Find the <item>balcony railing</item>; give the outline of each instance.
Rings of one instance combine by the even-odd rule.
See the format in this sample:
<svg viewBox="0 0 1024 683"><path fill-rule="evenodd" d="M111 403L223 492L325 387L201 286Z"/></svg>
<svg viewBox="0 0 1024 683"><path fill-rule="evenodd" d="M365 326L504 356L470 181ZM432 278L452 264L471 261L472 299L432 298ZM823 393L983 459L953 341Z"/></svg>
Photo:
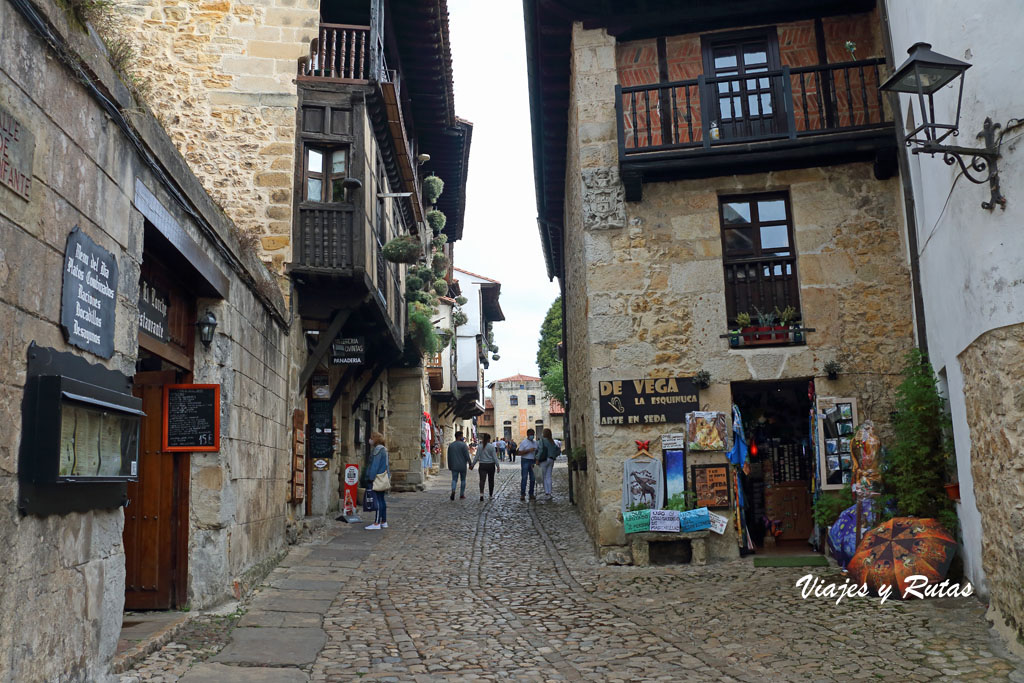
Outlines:
<svg viewBox="0 0 1024 683"><path fill-rule="evenodd" d="M881 58L832 64L778 69L740 76L709 77L702 75L695 79L628 87L616 86L619 144L622 157L669 150L708 149L731 144L800 137L877 128L891 123L879 92Z"/></svg>
<svg viewBox="0 0 1024 683"><path fill-rule="evenodd" d="M299 60L298 76L351 80L365 80L369 79L370 65L369 45L370 41L370 26L338 24L320 24L318 37L311 41L308 55Z"/></svg>
<svg viewBox="0 0 1024 683"><path fill-rule="evenodd" d="M737 313L748 313L756 320L757 310L766 313L792 306L796 311L800 311L799 292L799 285L797 280L795 258L786 257L734 260L724 263L725 277L726 307L730 324L734 323Z"/></svg>
<svg viewBox="0 0 1024 683"><path fill-rule="evenodd" d="M354 210L350 208L330 208L326 205L316 208L300 208L296 244L298 248L294 261L307 267L333 269L351 269L355 264L355 237L353 229Z"/></svg>

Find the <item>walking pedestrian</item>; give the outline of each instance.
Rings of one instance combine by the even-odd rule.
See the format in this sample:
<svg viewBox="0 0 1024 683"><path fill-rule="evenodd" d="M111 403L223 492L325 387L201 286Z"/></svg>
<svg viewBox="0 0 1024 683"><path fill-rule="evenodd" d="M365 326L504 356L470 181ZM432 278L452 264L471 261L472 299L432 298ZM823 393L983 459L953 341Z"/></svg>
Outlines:
<svg viewBox="0 0 1024 683"><path fill-rule="evenodd" d="M507 449L509 457L510 462L515 463L515 458L518 452L518 445L514 440L510 438L507 444Z"/></svg>
<svg viewBox="0 0 1024 683"><path fill-rule="evenodd" d="M495 446L490 443L490 435L485 433L481 435L482 444L477 448L477 454L473 462L474 465L479 465L479 479L480 501L484 500L483 493L486 479L488 483L489 498L493 498L495 474L500 470Z"/></svg>
<svg viewBox="0 0 1024 683"><path fill-rule="evenodd" d="M449 446L447 453L448 467L452 475L450 500L455 501L456 484L461 480L460 499L465 499L465 492L467 473L467 467L472 469L471 455L468 447L464 440L464 433L458 430L455 434L455 440Z"/></svg>
<svg viewBox="0 0 1024 683"><path fill-rule="evenodd" d="M535 476L532 467L537 456L538 444L534 438L535 432L533 429L528 429L526 438L521 441L517 448L521 463L521 501L525 501L527 492L527 479L529 482L529 500L536 500L535 493Z"/></svg>
<svg viewBox="0 0 1024 683"><path fill-rule="evenodd" d="M386 473L390 479L389 464L389 455L384 444L384 436L379 432L371 432L369 440L371 447L371 461L367 471L367 479L373 483L379 474ZM368 530L378 530L384 528L388 528L386 506L386 490L375 490L371 482L371 488L363 495L373 495L376 502L376 514L374 523L364 527Z"/></svg>
<svg viewBox="0 0 1024 683"><path fill-rule="evenodd" d="M496 451L498 455L499 461L504 461L506 452L507 444L503 438L499 438L495 444Z"/></svg>
<svg viewBox="0 0 1024 683"><path fill-rule="evenodd" d="M552 470L559 453L559 448L556 441L554 440L550 429L545 428L539 445L537 462L541 465L544 493L548 498L552 498Z"/></svg>

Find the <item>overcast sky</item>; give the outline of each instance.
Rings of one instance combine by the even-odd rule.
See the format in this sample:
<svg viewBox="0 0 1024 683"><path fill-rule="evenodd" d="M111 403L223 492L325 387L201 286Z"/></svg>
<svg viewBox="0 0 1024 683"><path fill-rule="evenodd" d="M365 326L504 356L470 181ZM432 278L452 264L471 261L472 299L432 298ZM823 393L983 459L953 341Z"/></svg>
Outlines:
<svg viewBox="0 0 1024 683"><path fill-rule="evenodd" d="M487 382L519 373L537 375L536 355L540 326L550 304L558 295L557 282L548 282L537 224L523 18L521 0L448 0L457 115L474 123L467 188L467 205L463 239L455 244L455 266L502 282L500 304L506 319L494 326L500 358L486 372Z"/></svg>

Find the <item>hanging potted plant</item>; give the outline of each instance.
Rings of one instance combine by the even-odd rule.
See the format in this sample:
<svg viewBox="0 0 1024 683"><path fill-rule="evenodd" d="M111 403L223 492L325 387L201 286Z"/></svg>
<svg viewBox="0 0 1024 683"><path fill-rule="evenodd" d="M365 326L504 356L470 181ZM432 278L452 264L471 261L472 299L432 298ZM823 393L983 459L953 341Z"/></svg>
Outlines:
<svg viewBox="0 0 1024 683"><path fill-rule="evenodd" d="M423 255L423 247L418 238L411 235L401 235L387 242L382 249L383 258L391 262L409 264L416 263Z"/></svg>
<svg viewBox="0 0 1024 683"><path fill-rule="evenodd" d="M444 213L436 209L432 209L426 213L426 219L434 235L439 235L446 225L446 217Z"/></svg>
<svg viewBox="0 0 1024 683"><path fill-rule="evenodd" d="M710 386L712 378L709 371L702 369L694 375L693 381L696 386L701 389L706 389Z"/></svg>
<svg viewBox="0 0 1024 683"><path fill-rule="evenodd" d="M432 174L423 179L422 184L424 198L429 204L434 205L443 192L444 186L444 181L436 175Z"/></svg>
<svg viewBox="0 0 1024 683"><path fill-rule="evenodd" d="M825 363L824 368L823 368L829 380L837 380L839 372L841 372L842 368L841 364L835 359L831 359Z"/></svg>

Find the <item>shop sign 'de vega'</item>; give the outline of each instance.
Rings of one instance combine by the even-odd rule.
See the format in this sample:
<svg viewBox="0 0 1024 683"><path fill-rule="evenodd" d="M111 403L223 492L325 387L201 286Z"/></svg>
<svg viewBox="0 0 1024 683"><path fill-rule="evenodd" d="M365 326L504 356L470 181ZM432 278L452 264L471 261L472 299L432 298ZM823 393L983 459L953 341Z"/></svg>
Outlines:
<svg viewBox="0 0 1024 683"><path fill-rule="evenodd" d="M64 260L61 308L61 326L69 344L108 359L113 354L118 267L115 256L100 246L76 226L67 238Z"/></svg>
<svg viewBox="0 0 1024 683"><path fill-rule="evenodd" d="M655 378L631 380L608 380L599 382L600 421L602 425L616 425L678 423L685 423L686 413L699 409L698 390L692 378Z"/></svg>

